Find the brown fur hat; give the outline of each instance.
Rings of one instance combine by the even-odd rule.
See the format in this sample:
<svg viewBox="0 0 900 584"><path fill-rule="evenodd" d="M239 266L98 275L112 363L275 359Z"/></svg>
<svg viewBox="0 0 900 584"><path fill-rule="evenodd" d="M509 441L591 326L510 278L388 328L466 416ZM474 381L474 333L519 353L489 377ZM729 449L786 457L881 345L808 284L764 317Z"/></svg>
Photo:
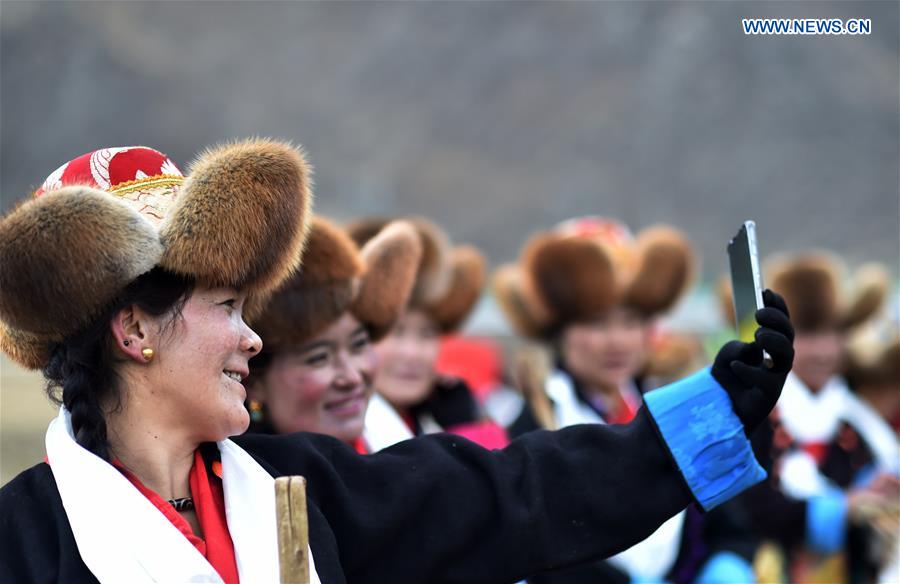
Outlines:
<svg viewBox="0 0 900 584"><path fill-rule="evenodd" d="M695 255L683 235L672 227L656 226L643 231L635 241L626 227L620 223L604 218L588 217L562 223L553 230L536 234L525 245L517 265L504 267L494 277L493 289L502 309L520 334L533 338L547 338L565 324L591 318L619 304L628 306L647 316L658 315L670 309L688 287L695 271Z"/></svg>
<svg viewBox="0 0 900 584"><path fill-rule="evenodd" d="M767 264L765 283L784 298L790 312L792 322L798 331L850 330L864 323L877 313L884 303L888 290L888 275L884 268L875 264L868 264L859 268L853 278L851 295L844 291L845 270L840 260L832 254L820 250L773 257Z"/></svg>
<svg viewBox="0 0 900 584"><path fill-rule="evenodd" d="M313 222L305 248L302 268L279 288L251 324L261 334L266 352L272 352L299 347L328 327L348 310L367 327L373 340L381 338L392 326L408 299L421 253L421 245L414 227L404 222L392 222L360 250L345 231L322 217L316 217Z"/></svg>
<svg viewBox="0 0 900 584"><path fill-rule="evenodd" d="M889 387L895 390L900 386L900 327L895 323L885 326L880 330L876 327L864 327L867 329L853 336L847 346L847 365L845 374L850 385L854 390Z"/></svg>
<svg viewBox="0 0 900 584"><path fill-rule="evenodd" d="M251 298L259 295L263 299L299 266L303 245L307 234L312 198L310 169L301 151L287 144L263 139L252 139L211 148L199 156L193 164L179 196L162 225L161 236L165 249L160 265L174 272L191 275L210 287L227 286L248 291Z"/></svg>
<svg viewBox="0 0 900 584"><path fill-rule="evenodd" d="M452 247L449 238L437 225L426 219L417 217L404 219L416 227L422 246L422 257L417 272L415 285L409 301L409 307L422 310L435 322L442 333L449 333L458 329L479 299L485 282L486 264L484 257L477 249L471 246ZM381 218L364 218L348 224L347 230L358 245L363 245L382 230L388 220Z"/></svg>
<svg viewBox="0 0 900 584"><path fill-rule="evenodd" d="M294 269L305 237L311 196L309 170L299 150L273 141L256 139L215 149L201 156L186 184L178 168L162 153L145 147L112 148L95 151L69 161L50 175L33 199L23 202L0 222L0 348L25 367L40 368L46 365L51 343L62 341L96 319L128 284L157 265L193 277L200 283L213 286L225 285L247 290L253 298L263 296Z"/></svg>

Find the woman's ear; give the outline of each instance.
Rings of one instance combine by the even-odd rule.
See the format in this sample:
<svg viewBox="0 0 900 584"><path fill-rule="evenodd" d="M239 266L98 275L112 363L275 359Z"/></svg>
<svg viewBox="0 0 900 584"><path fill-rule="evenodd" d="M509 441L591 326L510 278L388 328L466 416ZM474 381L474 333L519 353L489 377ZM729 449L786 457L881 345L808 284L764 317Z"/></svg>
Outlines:
<svg viewBox="0 0 900 584"><path fill-rule="evenodd" d="M155 350L150 344L155 336L150 334L150 327L151 317L135 305L130 305L117 312L113 317L110 323L113 338L117 349L128 358L140 363L148 362L142 351L149 348Z"/></svg>

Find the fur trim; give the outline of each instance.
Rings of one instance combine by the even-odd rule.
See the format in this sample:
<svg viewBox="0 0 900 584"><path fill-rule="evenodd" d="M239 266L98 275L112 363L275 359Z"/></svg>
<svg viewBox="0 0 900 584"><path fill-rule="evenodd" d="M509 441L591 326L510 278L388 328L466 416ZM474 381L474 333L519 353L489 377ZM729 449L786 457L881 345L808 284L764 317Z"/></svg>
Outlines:
<svg viewBox="0 0 900 584"><path fill-rule="evenodd" d="M368 217L353 220L345 226L345 230L354 241L360 249L369 241L377 235L387 224L391 222L391 219L386 217Z"/></svg>
<svg viewBox="0 0 900 584"><path fill-rule="evenodd" d="M247 290L252 295L266 296L298 267L310 217L311 193L311 171L301 151L289 145L265 139L253 139L212 148L201 155L193 164L179 197L160 228L165 250L160 266L170 270L196 277L199 282L211 286L228 286Z"/></svg>
<svg viewBox="0 0 900 584"><path fill-rule="evenodd" d="M854 283L853 287L854 293L841 317L841 328L850 329L860 326L878 313L885 303L889 292L889 276L886 269L882 266L874 263L870 263L860 267L856 272L853 279Z"/></svg>
<svg viewBox="0 0 900 584"><path fill-rule="evenodd" d="M541 300L552 312L558 322L576 321L592 317L605 311L615 305L619 298L622 283L618 279L611 255L605 247L592 239L575 236L562 236L549 233L539 235L526 245L522 261L526 277L522 291L529 296L529 279L534 290L533 295Z"/></svg>
<svg viewBox="0 0 900 584"><path fill-rule="evenodd" d="M422 217L403 218L414 226L421 240L422 251L415 284L409 300L411 306L422 308L438 300L446 294L451 284L452 273L451 258L451 245L447 236L436 224ZM358 246L362 247L390 223L390 219L379 217L370 217L356 220L347 225L346 229Z"/></svg>
<svg viewBox="0 0 900 584"><path fill-rule="evenodd" d="M447 293L452 282L451 249L450 241L445 233L435 223L420 217L409 219L418 230L422 243L422 254L417 276L410 303L415 306L425 306L437 301Z"/></svg>
<svg viewBox="0 0 900 584"><path fill-rule="evenodd" d="M40 370L48 363L50 357L49 350L49 343L43 338L15 329L9 328L0 320L0 350L9 355L11 359L27 369Z"/></svg>
<svg viewBox="0 0 900 584"><path fill-rule="evenodd" d="M704 355L702 343L693 335L670 332L666 332L654 341L644 373L648 376L653 377L661 384L671 383L680 379L701 368L704 364Z"/></svg>
<svg viewBox="0 0 900 584"><path fill-rule="evenodd" d="M873 338L855 339L848 344L848 359L846 376L851 386L856 390L868 387L890 386L896 388L900 383L900 333L895 329L892 338L886 340Z"/></svg>
<svg viewBox="0 0 900 584"><path fill-rule="evenodd" d="M771 289L782 295L788 307L792 322L798 331L813 331L837 327L840 321L840 297L839 284L841 280L841 266L837 259L826 253L815 252L788 256L774 257L766 268L766 280Z"/></svg>
<svg viewBox="0 0 900 584"><path fill-rule="evenodd" d="M664 225L645 229L638 237L636 244L636 256L639 262L634 278L625 294L624 302L645 315L654 315L670 310L684 293L692 282L696 269L694 254L689 243L678 230Z"/></svg>
<svg viewBox="0 0 900 584"><path fill-rule="evenodd" d="M261 336L265 349L270 352L299 346L326 328L349 308L356 297L364 265L355 245L345 232L325 219L318 217L313 220L303 257L303 266L280 287L252 321L252 325Z"/></svg>
<svg viewBox="0 0 900 584"><path fill-rule="evenodd" d="M476 248L469 246L463 246L453 249L451 261L453 274L450 287L446 294L436 302L430 305L427 310L431 318L436 322L443 333L447 333L457 330L472 310L480 297L485 281L486 263L483 255Z"/></svg>
<svg viewBox="0 0 900 584"><path fill-rule="evenodd" d="M60 341L89 323L133 280L154 267L163 252L158 234L152 225L131 208L105 193L88 187L65 187L22 204L0 223L0 317L8 328L33 335L47 342ZM23 349L19 353L30 353L31 349Z"/></svg>
<svg viewBox="0 0 900 584"><path fill-rule="evenodd" d="M537 303L537 299L529 297L524 291L524 274L520 266L515 264L507 264L497 269L492 278L492 291L502 311L510 322L517 333L525 337L537 339L542 337L548 325L548 311Z"/></svg>
<svg viewBox="0 0 900 584"><path fill-rule="evenodd" d="M415 227L408 222L398 221L389 224L363 246L361 255L366 266L366 273L362 278L359 293L351 308L354 315L367 326L371 339L377 341L384 337L391 329L405 308L413 288L422 252L421 240Z"/></svg>

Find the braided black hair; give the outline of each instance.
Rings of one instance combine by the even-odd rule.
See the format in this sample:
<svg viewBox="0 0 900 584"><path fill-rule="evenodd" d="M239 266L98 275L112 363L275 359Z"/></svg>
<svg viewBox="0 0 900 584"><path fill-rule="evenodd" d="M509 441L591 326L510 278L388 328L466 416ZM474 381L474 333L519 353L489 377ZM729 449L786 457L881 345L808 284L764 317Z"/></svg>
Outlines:
<svg viewBox="0 0 900 584"><path fill-rule="evenodd" d="M161 268L155 268L134 281L104 312L87 327L51 347L51 358L42 373L47 380L46 390L51 400L64 406L70 412L73 430L77 443L105 460L109 461L109 451L106 422L102 405L112 403L118 408L118 379L116 374L110 322L116 313L130 305L136 305L153 316L159 316L173 312L167 326L174 322L194 288L193 279L166 271Z"/></svg>

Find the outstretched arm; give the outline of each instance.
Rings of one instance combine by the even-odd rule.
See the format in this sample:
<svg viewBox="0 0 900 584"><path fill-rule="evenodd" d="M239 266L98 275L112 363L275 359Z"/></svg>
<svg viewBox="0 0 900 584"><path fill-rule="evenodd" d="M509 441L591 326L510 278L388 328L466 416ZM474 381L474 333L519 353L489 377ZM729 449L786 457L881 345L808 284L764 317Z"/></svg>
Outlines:
<svg viewBox="0 0 900 584"><path fill-rule="evenodd" d="M777 306L761 310L756 317L762 326L754 343L726 344L712 368L645 395L646 406L628 426L587 425L527 434L500 451L487 451L459 437L438 434L407 441L370 456L359 456L340 442L326 437L300 434L287 437L242 437L239 441L281 474L304 474L309 482L309 494L326 518L336 538L341 562L349 582L509 582L533 573L608 556L637 543L693 499L708 510L766 476L755 460L745 433L773 408L792 360L792 329L784 311ZM762 349L774 357L771 369L762 363ZM767 303L777 303L778 298L767 293Z"/></svg>

